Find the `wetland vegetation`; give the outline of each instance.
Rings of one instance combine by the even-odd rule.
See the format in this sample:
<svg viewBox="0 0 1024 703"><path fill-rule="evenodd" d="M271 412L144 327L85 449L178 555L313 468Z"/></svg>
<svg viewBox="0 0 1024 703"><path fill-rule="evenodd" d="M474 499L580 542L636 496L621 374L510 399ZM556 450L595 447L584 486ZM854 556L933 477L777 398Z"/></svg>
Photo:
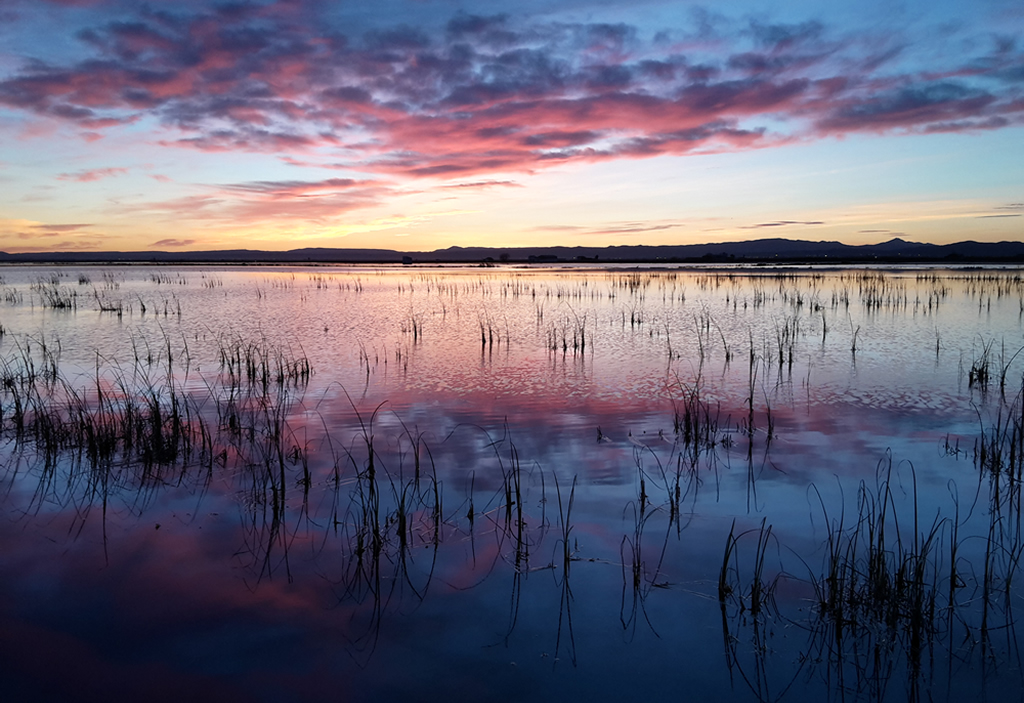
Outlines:
<svg viewBox="0 0 1024 703"><path fill-rule="evenodd" d="M1023 678L1015 615L1020 597L1024 466L1024 278L1018 269L615 269L273 267L211 268L23 266L0 269L0 476L3 505L3 682L15 694L105 700L114 685L130 697L260 700L427 698L538 700L688 696L719 700L957 700L966 695L1019 698Z"/></svg>

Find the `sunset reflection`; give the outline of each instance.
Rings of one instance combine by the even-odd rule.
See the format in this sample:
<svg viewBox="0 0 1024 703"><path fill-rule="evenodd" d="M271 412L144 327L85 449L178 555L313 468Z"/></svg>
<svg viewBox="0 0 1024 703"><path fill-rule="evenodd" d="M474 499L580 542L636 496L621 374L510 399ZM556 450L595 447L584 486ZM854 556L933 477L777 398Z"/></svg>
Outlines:
<svg viewBox="0 0 1024 703"><path fill-rule="evenodd" d="M802 696L830 695L834 671L872 681L842 641L832 651L821 637L875 637L866 622L890 606L888 664L920 695L950 676L949 692L978 685L962 668L983 655L1009 662L1016 653L1014 642L992 639L992 628L1015 628L997 592L1015 583L1020 459L1021 282L1013 272L815 271L616 270L274 269L121 269L108 292L128 305L119 317L85 306L70 314L42 305L31 268L7 271L6 287L23 293L5 317L3 381L4 485L4 655L13 691L45 690L45 697L96 699L111 681L134 693L167 681L157 696L265 701L343 691L354 700L413 695L422 686L450 695L507 685L511 698L622 694L636 672L673 671L666 681L642 686L651 696L681 685L740 701L766 692L727 683L770 664L758 637L796 622L800 635L773 646L787 664L757 685L801 687ZM907 611L923 598L955 616L985 644L926 665L919 639L948 646L948 632L935 616ZM984 682L993 694L1020 685L1008 669ZM900 591L908 568L921 569L913 594ZM873 544L874 562L857 551Z"/></svg>

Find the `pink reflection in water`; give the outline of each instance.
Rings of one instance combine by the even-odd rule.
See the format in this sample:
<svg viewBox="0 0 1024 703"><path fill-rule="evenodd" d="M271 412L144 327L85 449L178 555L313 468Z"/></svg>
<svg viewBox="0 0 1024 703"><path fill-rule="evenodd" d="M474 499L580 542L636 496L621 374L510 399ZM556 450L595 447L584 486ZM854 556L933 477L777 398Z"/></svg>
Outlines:
<svg viewBox="0 0 1024 703"><path fill-rule="evenodd" d="M1021 371L1012 344L1022 336L1012 275L979 314L980 280L918 278L911 274L710 275L706 273L620 273L330 272L326 275L275 271L222 271L197 274L220 285L184 287L181 318L172 322L135 313L130 325L107 317L53 318L48 311L17 308L11 325L54 326L109 346L103 357L124 359L121 370L100 369L101 396L119 397L126 379L161 390L180 382L191 394L211 441L181 466L91 465L66 447L54 466L31 443L8 447L6 506L17 520L2 529L8 628L3 644L22 687L44 672L22 654L51 646L78 654L59 668L66 687L88 667L102 684L120 676L129 689L174 678L158 692L183 696L208 685L220 698L269 699L318 693L408 697L423 688L493 692L497 682L557 697L567 684L625 695L636 666L675 672L680 656L693 664L678 675L694 690L715 689L728 675L707 642L720 634L714 605L723 544L733 521L745 535L770 524L781 554L799 552L805 569L817 562L829 516L853 509L861 486L875 486L891 460L900 509L915 494L922 514L949 515L952 480L966 492L981 481L965 450L1014 400L964 383L987 349L993 369ZM308 355L315 374L300 382L223 391L230 375L218 364L218 347L242 340L273 361ZM557 650L565 656L570 608L576 608L580 657L590 682L535 663ZM96 403L94 353L75 348L64 362L86 370L71 383L89 403ZM807 598L809 581L793 578L777 589L780 600ZM153 285L142 278L124 282L134 295L153 295ZM964 533L983 534L982 516L963 521ZM156 356L131 365L132 344ZM997 336L1011 340L1006 352L984 344ZM510 675L510 659L530 670L529 676ZM569 524L568 490L577 481ZM786 571L781 556L769 568Z"/></svg>

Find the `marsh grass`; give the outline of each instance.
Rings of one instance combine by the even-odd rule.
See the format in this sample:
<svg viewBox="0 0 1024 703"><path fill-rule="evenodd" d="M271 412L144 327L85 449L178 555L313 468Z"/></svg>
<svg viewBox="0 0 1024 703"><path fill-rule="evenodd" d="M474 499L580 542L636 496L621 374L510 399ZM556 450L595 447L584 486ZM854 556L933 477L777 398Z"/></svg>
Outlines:
<svg viewBox="0 0 1024 703"><path fill-rule="evenodd" d="M572 536L572 510L574 505L577 479L574 475L567 497L564 502L557 476L554 480L559 512L559 537L556 544L556 549L560 548L561 579L559 583L561 590L559 613L555 649L556 661L561 650L563 623L568 639L570 660L575 667L577 662L576 653L576 644L572 621L572 610L573 596L570 584L571 564L577 557L578 546Z"/></svg>
<svg viewBox="0 0 1024 703"><path fill-rule="evenodd" d="M766 569L768 545L776 543L770 524L738 532L735 520L726 539L717 587L722 614L727 660L753 690L766 691L769 649L757 645L775 620L808 633L796 670L820 673L829 684L858 697L884 700L890 679L903 679L909 701L921 700L942 683L935 678L939 671L951 672L979 655L983 666L991 666L997 657L994 636L1005 632L1004 655L1012 657L1017 645L1013 638L1012 585L1022 557L1018 495L1007 496L1008 470L993 474L993 455L989 452L986 472L989 488L984 508L989 520L982 537L963 537L963 529L973 517L962 512L955 487L951 485L952 513L922 519L915 467L907 463L897 466L889 455L879 462L874 481L859 484L852 520L843 511L831 516L819 491L811 491L824 518L825 534L820 569L796 557L807 569L814 604L806 616L786 615L773 596L781 578L792 578L780 564L774 576ZM753 662L743 667L736 632L751 628ZM990 433L989 437L1013 438L1013 430Z"/></svg>
<svg viewBox="0 0 1024 703"><path fill-rule="evenodd" d="M296 577L299 562L329 585L338 602L359 605L346 635L361 664L373 653L388 617L407 617L435 587L453 590L435 571L443 546L466 553L481 581L496 572L511 579L506 643L516 627L520 598L532 573L550 569L561 592L555 652L568 645L576 662L571 579L608 565L622 572L620 623L630 638L638 622L663 629L647 600L661 589L675 597L661 570L671 537L685 546L686 505L711 472L728 471L733 437L747 436L747 471L753 483L755 438L764 437L765 458L776 431L772 405L805 355L799 343L820 316L822 353L838 311L861 303L873 313L900 312L914 299L900 286L875 277L846 276L829 300L812 279L764 276L748 296L730 291L725 312L699 301L701 293L730 285L725 275L694 278L699 307L695 315L681 284L666 276L637 273L615 277L609 291L575 283L539 284L483 278L456 283L442 277L418 279L401 291L411 297L429 294L455 301L469 290L487 301L524 299L536 321L537 348L579 357L605 351L602 335L628 323L632 342L668 349L672 432L631 435L636 487L622 512L622 539L614 538L607 563L591 566L588 525L577 524L577 487L596 490L570 468L547 472L522 457L507 425L501 437L485 437L493 457L472 466L464 483L455 441L450 465L436 466L434 452L456 433L438 442L385 405L354 394L345 415L324 417L308 397L313 368L303 352L267 339L225 335L216 339L215 377L195 379L186 338L132 339L133 362L124 369L97 354L94 378L64 378L60 369L60 346L42 339L4 339L8 354L0 360L0 432L13 448L11 463L38 480L30 507L37 513L70 506L81 528L93 505L103 516L120 499L138 511L161 490L185 485L199 493L225 483L236 492L244 540L233 557L252 588L262 580ZM800 582L814 596L804 617L788 619L780 585L795 579L783 566L783 559L812 560L787 553L774 526L760 515L730 529L716 580L730 662L737 662L736 619L750 624L754 649L771 650L767 624L779 621L808 634L800 668L854 670L851 691L879 685L900 661L919 672L933 651L961 657L961 636L984 642L1013 629L1011 606L1024 544L1019 530L1024 434L1019 398L1003 392L1018 354L995 356L990 341L971 365L969 386L988 386L999 376L1001 395L979 405L980 436L971 453L947 438L946 455L974 457L979 470L978 498L968 511L955 500L953 515L921 518L913 468L887 461L858 489L855 510L833 521L819 500L826 525L820 559ZM434 344L437 316L424 337L422 316L409 312L403 347L383 347L383 359L406 363L414 345ZM482 347L511 346L510 326L501 309L484 307L469 320L478 316ZM747 378L721 388L706 361L722 348L726 364L749 341ZM368 380L381 364L379 347L359 345L359 363ZM617 301L613 314L599 319L586 302L601 296ZM977 280L977 298L986 308L1002 288ZM758 309L766 324L737 324L741 307ZM923 310L935 309L946 296L940 290L913 303ZM598 440L620 453L629 472L628 444L607 442L598 428ZM675 306L672 315L659 315L649 301L657 296ZM686 359L697 368L685 382L674 362ZM759 692L770 667L763 666L748 679ZM714 563L700 588L714 600ZM335 279L310 279L317 291L335 290ZM786 306L780 318L759 309L781 300ZM556 519L546 499L553 482L559 511ZM856 354L859 329L851 318L851 353ZM39 284L61 294L60 277ZM222 286L210 277L203 288ZM1016 283L1004 295L1021 293Z"/></svg>
<svg viewBox="0 0 1024 703"><path fill-rule="evenodd" d="M772 609L774 601L774 592L780 575L778 574L769 579L765 570L769 547L777 543L772 534L772 528L765 517L758 528L747 530L737 533L734 519L727 538L718 580L718 598L723 612L729 602L734 602L741 613L748 611L755 618ZM745 543L754 536L755 545L753 553L749 559L745 556L741 559L741 539ZM750 570L749 576L743 576L743 565L749 563Z"/></svg>
<svg viewBox="0 0 1024 703"><path fill-rule="evenodd" d="M31 340L20 346L18 355L3 360L0 387L0 406L7 410L0 419L0 433L12 443L7 465L24 465L39 481L25 514L29 515L71 508L72 524L80 531L96 502L100 504L105 551L106 545L107 509L112 498L127 495L138 510L159 487L187 482L202 486L213 461L213 436L198 406L170 380L149 382L140 386L135 378L115 368L101 373L99 356L92 386L70 383L58 370L59 347Z"/></svg>
<svg viewBox="0 0 1024 703"><path fill-rule="evenodd" d="M237 384L206 386L206 395L187 388L191 361L187 344L175 351L169 338L164 337L163 367L154 364L158 357L148 344L145 353L135 346L135 365L126 371L97 355L95 374L90 384L64 378L59 369L60 346L41 340L18 342L16 354L0 361L0 433L12 439L19 455L37 466L43 476L63 475L64 479L43 481L41 497L59 506L80 501L85 497L77 495L82 474L101 477L104 486L137 486L180 481L194 470L209 476L216 458L238 453L242 444L248 442L249 453L263 458L250 464L281 467L289 454L284 428L289 405L286 396L265 397L259 402L239 395ZM278 499L266 503L279 509L286 483L279 473L263 483ZM306 455L297 445L290 452L296 464ZM302 380L306 368L300 366L296 377Z"/></svg>
<svg viewBox="0 0 1024 703"><path fill-rule="evenodd" d="M302 353L297 354L270 344L265 336L255 341L237 338L222 340L219 353L220 367L225 377L225 385L232 389L244 388L251 391L255 390L267 396L272 387L282 388L286 386L299 387L304 386L308 383L313 371L308 358Z"/></svg>
<svg viewBox="0 0 1024 703"><path fill-rule="evenodd" d="M816 487L811 489L825 528L820 567L792 554L808 572L806 583L812 592L812 607L802 615L786 614L774 597L781 578L792 578L781 565L770 573L766 566L767 545L776 542L770 524L738 532L735 520L725 540L717 587L722 616L727 663L762 700L775 700L793 684L786 673L773 693L768 685L773 666L764 633L777 624L802 629L808 636L793 671L821 677L830 690L842 690L860 699L884 700L891 681L901 681L909 701L939 697L956 670L977 665L989 671L1012 666L1018 655L1013 607L1024 548L1021 526L1024 433L1024 389L1011 398L1001 398L984 417L979 409L980 431L972 452L945 440L945 456L972 458L978 471L977 493L964 511L955 483L949 482L950 511L923 515L916 468L908 462L896 463L890 454L878 463L873 481L860 482L851 517L843 507L833 516ZM749 630L752 645L743 648L737 634Z"/></svg>
<svg viewBox="0 0 1024 703"><path fill-rule="evenodd" d="M587 314L578 315L570 308L570 314L564 316L556 323L551 324L546 333L546 340L547 348L553 352L561 351L564 357L570 353L575 357L584 355L587 350Z"/></svg>
<svg viewBox="0 0 1024 703"><path fill-rule="evenodd" d="M59 280L49 279L51 280L41 280L32 285L32 289L39 298L40 305L45 308L67 311L75 311L78 306L78 294L76 290L67 288L60 284Z"/></svg>
<svg viewBox="0 0 1024 703"><path fill-rule="evenodd" d="M845 532L842 520L828 525L824 578L812 578L818 604L818 616L832 629L835 640L841 642L847 631L875 623L886 627L917 652L925 639L935 635L939 606L942 556L939 550L948 520L937 518L924 530L919 521L915 471L910 467L912 522L908 525L901 525L893 494L893 468L890 457L880 467L874 488L862 483L858 491L856 524Z"/></svg>
<svg viewBox="0 0 1024 703"><path fill-rule="evenodd" d="M990 371L992 347L995 340L989 340L981 342L981 353L973 358L968 374L968 386L973 387L978 386L983 392L987 391L991 375Z"/></svg>
<svg viewBox="0 0 1024 703"><path fill-rule="evenodd" d="M713 405L707 398L701 377L697 376L692 382L688 383L677 377L672 389L673 419L673 429L676 439L691 465L698 464L701 456L713 451L720 444L721 403L717 402Z"/></svg>

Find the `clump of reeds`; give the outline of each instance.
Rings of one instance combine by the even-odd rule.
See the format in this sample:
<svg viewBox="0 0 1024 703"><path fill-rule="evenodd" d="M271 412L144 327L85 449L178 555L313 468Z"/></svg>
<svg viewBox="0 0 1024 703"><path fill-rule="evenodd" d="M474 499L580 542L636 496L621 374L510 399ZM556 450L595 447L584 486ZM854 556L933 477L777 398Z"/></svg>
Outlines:
<svg viewBox="0 0 1024 703"><path fill-rule="evenodd" d="M219 354L221 370L225 374L227 385L234 387L244 387L267 394L272 387L302 386L308 383L313 371L311 364L304 354L294 354L289 350L285 350L274 346L263 336L260 340L251 341L240 338L222 341Z"/></svg>
<svg viewBox="0 0 1024 703"><path fill-rule="evenodd" d="M61 310L73 311L77 309L77 292L60 285L59 280L50 279L37 281L31 288L39 295L41 305L46 308Z"/></svg>
<svg viewBox="0 0 1024 703"><path fill-rule="evenodd" d="M889 456L879 464L874 485L862 483L858 492L856 520L847 526L843 513L834 521L825 513L827 535L822 573L811 578L817 604L812 623L812 656L829 664L841 676L846 668L857 677L857 685L874 685L879 675L888 677L897 659L902 661L911 691L918 689L922 672L931 665L937 642L948 651L951 662L962 645L957 631L966 634L963 644L971 640L986 642L992 629L993 596L998 588L1008 588L1015 564L1008 569L997 570L995 555L1012 547L991 528L983 549L985 563L980 573L972 571L962 557L961 518L954 491L954 514L946 519L937 514L930 523L922 523L919 512L916 475L911 465L899 478ZM901 494L910 499L909 506L899 503ZM1003 517L995 517L991 525L1003 522Z"/></svg>
<svg viewBox="0 0 1024 703"><path fill-rule="evenodd" d="M972 359L971 367L968 372L968 386L973 387L977 386L983 391L987 390L990 380L991 352L994 340L982 341L981 354Z"/></svg>
<svg viewBox="0 0 1024 703"><path fill-rule="evenodd" d="M585 354L587 347L587 315L578 316L573 311L572 315L564 315L558 323L553 323L547 331L546 340L547 348L552 351L560 351L565 355L570 353L574 356L581 356Z"/></svg>
<svg viewBox="0 0 1024 703"><path fill-rule="evenodd" d="M58 366L59 346L30 340L18 348L18 354L0 361L0 406L8 410L0 415L0 434L12 439L20 452L28 452L40 461L44 472L54 472L62 460L73 475L82 465L93 475L109 476L113 472L134 471L137 467L145 476L155 465L168 465L203 457L208 460L212 457L210 434L196 404L175 385L171 376L163 383L145 381L141 385L116 369L101 374L98 363L95 381L91 387L75 385L61 376ZM47 483L47 490L56 489L57 483ZM77 483L70 478L68 487Z"/></svg>
<svg viewBox="0 0 1024 703"><path fill-rule="evenodd" d="M755 618L772 607L778 575L769 580L766 573L766 563L769 547L774 541L772 537L772 526L763 518L759 528L747 530L737 534L734 520L727 538L718 580L718 598L723 611L730 600L735 600L741 612L748 611ZM739 556L740 539L746 541L747 536L756 536L754 552L750 561L751 571L748 585L741 566Z"/></svg>
<svg viewBox="0 0 1024 703"><path fill-rule="evenodd" d="M108 312L113 314L122 319L124 312L124 303L119 299L115 301L111 301L101 294L95 287L93 291L94 298L101 313L102 312Z"/></svg>
<svg viewBox="0 0 1024 703"><path fill-rule="evenodd" d="M776 320L775 327L778 366L780 371L786 364L791 371L794 362L795 348L799 335L799 319L795 316L786 316L782 321L781 325Z"/></svg>
<svg viewBox="0 0 1024 703"><path fill-rule="evenodd" d="M700 376L689 384L678 379L675 388L680 395L673 399L674 414L673 419L673 430L685 453L695 460L703 453L714 449L718 441L720 404L713 405L705 398Z"/></svg>
<svg viewBox="0 0 1024 703"><path fill-rule="evenodd" d="M412 333L413 343L415 344L419 342L423 335L423 322L422 315L411 312L407 322L402 324L402 333Z"/></svg>
<svg viewBox="0 0 1024 703"><path fill-rule="evenodd" d="M1009 401L1001 400L994 419L982 424L979 435L974 444L973 458L982 475L989 478L991 487L1001 503L1007 501L1012 505L1020 505L1022 487L1024 483L1024 380L1020 391Z"/></svg>
<svg viewBox="0 0 1024 703"><path fill-rule="evenodd" d="M876 624L889 628L895 636L910 638L910 642L918 642L934 633L941 602L940 544L946 520L937 518L925 532L918 523L916 481L911 467L913 520L909 525L901 525L893 491L893 466L890 458L881 465L876 484L872 487L863 482L858 492L858 515L854 525L848 530L841 519L827 524L827 538L823 576L812 578L818 606L817 614L835 633L836 639L842 639L844 632Z"/></svg>

